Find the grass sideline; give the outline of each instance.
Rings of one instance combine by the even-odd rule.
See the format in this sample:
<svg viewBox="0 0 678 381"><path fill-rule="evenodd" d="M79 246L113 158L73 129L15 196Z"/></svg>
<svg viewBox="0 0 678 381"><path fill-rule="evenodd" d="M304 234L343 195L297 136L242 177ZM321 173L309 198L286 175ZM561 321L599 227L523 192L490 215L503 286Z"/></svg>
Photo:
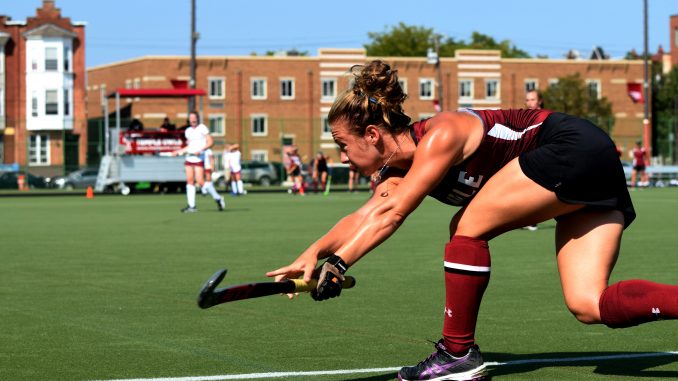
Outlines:
<svg viewBox="0 0 678 381"><path fill-rule="evenodd" d="M230 270L222 285L264 280L264 272L287 263L346 213L357 208L368 195L336 193L329 196L294 197L284 194L257 194L227 199L227 211L219 213L210 198L198 198L199 214L181 215L179 211L186 201L179 195L112 197L0 197L2 244L0 251L0 380L99 380L396 367L416 363L433 350L427 340L439 339L444 295L441 262L449 218L456 210L427 199L396 235L350 270L359 283L336 300L317 303L306 297L291 301L278 296L232 303L205 310L198 309L194 299L202 283L220 266ZM478 341L487 361L514 363L493 369L493 380L645 380L678 378L678 356L557 363L519 362L523 360L624 355L678 350L678 321L663 322L622 330L579 324L567 311L562 300L553 251L554 222L548 220L537 232L513 231L492 241L493 275L480 313ZM644 278L660 282L678 284L678 234L678 188L662 188L631 192L639 217L624 235L621 254L612 280ZM377 374L327 375L322 380L390 380L394 372ZM291 377L278 379L310 380L318 377Z"/></svg>

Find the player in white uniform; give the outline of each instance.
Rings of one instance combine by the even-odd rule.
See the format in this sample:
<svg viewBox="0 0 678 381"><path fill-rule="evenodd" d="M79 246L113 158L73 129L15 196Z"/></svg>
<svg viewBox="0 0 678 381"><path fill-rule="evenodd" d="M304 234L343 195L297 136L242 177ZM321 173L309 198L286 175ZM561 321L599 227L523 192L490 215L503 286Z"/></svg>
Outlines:
<svg viewBox="0 0 678 381"><path fill-rule="evenodd" d="M224 155L225 159L225 167L230 168L231 180L231 193L235 196L244 194L243 182L241 178L241 154L238 143L230 146L228 152Z"/></svg>
<svg viewBox="0 0 678 381"><path fill-rule="evenodd" d="M185 166L186 182L187 207L180 210L185 213L196 212L195 197L196 193L195 182L202 188L204 185L204 174L203 151L213 146L213 140L209 133L209 129L205 125L200 123L198 112L193 111L189 115L189 127L186 128L185 134L187 145L178 150L171 153L175 156L186 154Z"/></svg>
<svg viewBox="0 0 678 381"><path fill-rule="evenodd" d="M210 194L217 204L219 211L223 211L225 206L225 202L215 189L212 182L212 172L214 168L214 157L211 148L209 148L203 151L204 175L205 179L204 184L201 188L201 193L204 195Z"/></svg>

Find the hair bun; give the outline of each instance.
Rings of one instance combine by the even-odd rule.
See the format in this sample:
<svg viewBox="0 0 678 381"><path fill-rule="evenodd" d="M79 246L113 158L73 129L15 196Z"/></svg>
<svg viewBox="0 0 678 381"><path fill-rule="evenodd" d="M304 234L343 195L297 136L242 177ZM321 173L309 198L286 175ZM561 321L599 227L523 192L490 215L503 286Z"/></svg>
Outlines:
<svg viewBox="0 0 678 381"><path fill-rule="evenodd" d="M392 70L388 64L380 60L374 60L363 66L358 64L352 68L352 72L355 78L355 82L353 90L357 95L362 95L367 96L369 101L386 107L390 109L395 108L400 108L400 104L405 100L406 96L398 81L397 70Z"/></svg>

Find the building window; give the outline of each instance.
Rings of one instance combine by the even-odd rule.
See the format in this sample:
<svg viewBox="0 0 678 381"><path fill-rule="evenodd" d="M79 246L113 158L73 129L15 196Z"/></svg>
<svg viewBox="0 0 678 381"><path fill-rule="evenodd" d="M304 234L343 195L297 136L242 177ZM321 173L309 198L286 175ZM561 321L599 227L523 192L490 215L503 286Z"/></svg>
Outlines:
<svg viewBox="0 0 678 381"><path fill-rule="evenodd" d="M268 161L268 151L266 150L251 150L250 157L251 155L251 160L255 161L266 162Z"/></svg>
<svg viewBox="0 0 678 381"><path fill-rule="evenodd" d="M589 93L590 96L595 98L596 99L600 99L601 95L600 86L600 80L587 80L586 83Z"/></svg>
<svg viewBox="0 0 678 381"><path fill-rule="evenodd" d="M295 84L294 79L291 79L287 78L285 79L281 79L280 82L280 98L283 99L288 99L286 100L294 99L295 95Z"/></svg>
<svg viewBox="0 0 678 381"><path fill-rule="evenodd" d="M407 83L407 78L399 78L399 80L398 80L402 90L405 94L408 94Z"/></svg>
<svg viewBox="0 0 678 381"><path fill-rule="evenodd" d="M66 47L64 49L63 65L64 67L64 72L69 72L71 71L70 64L70 48Z"/></svg>
<svg viewBox="0 0 678 381"><path fill-rule="evenodd" d="M224 99L225 87L225 81L223 77L208 77L209 99Z"/></svg>
<svg viewBox="0 0 678 381"><path fill-rule="evenodd" d="M473 80L471 79L460 79L459 82L459 98L464 99L472 99L473 97Z"/></svg>
<svg viewBox="0 0 678 381"><path fill-rule="evenodd" d="M267 99L267 93L266 89L267 81L265 78L251 78L251 99Z"/></svg>
<svg viewBox="0 0 678 381"><path fill-rule="evenodd" d="M268 121L267 115L259 114L253 114L251 117L251 126L252 136L267 136L267 119Z"/></svg>
<svg viewBox="0 0 678 381"><path fill-rule="evenodd" d="M36 91L33 91L31 101L31 106L32 114L31 112L32 117L38 117L39 113L38 109L39 105L38 95Z"/></svg>
<svg viewBox="0 0 678 381"><path fill-rule="evenodd" d="M55 71L58 69L57 48L53 47L49 47L45 48L45 70L48 71Z"/></svg>
<svg viewBox="0 0 678 381"><path fill-rule="evenodd" d="M525 93L539 89L538 88L538 81L535 79L526 79L524 83L525 85Z"/></svg>
<svg viewBox="0 0 678 381"><path fill-rule="evenodd" d="M35 165L44 165L49 164L49 136L45 134L30 135L29 146L29 163Z"/></svg>
<svg viewBox="0 0 678 381"><path fill-rule="evenodd" d="M2 88L0 88L0 117L4 116L4 101L5 103L4 94L4 89Z"/></svg>
<svg viewBox="0 0 678 381"><path fill-rule="evenodd" d="M425 78L421 78L419 81L419 98L423 100L430 100L434 98L434 83L433 79Z"/></svg>
<svg viewBox="0 0 678 381"><path fill-rule="evenodd" d="M31 50L31 70L34 71L38 71L38 49L34 48L32 49Z"/></svg>
<svg viewBox="0 0 678 381"><path fill-rule="evenodd" d="M548 87L551 88L552 88L558 85L559 79L557 78L550 78L552 79L548 79Z"/></svg>
<svg viewBox="0 0 678 381"><path fill-rule="evenodd" d="M69 91L68 89L64 89L63 94L63 100L64 104L63 115L65 116L69 116L70 114L70 98Z"/></svg>
<svg viewBox="0 0 678 381"><path fill-rule="evenodd" d="M321 78L321 101L331 102L335 99L336 95L336 79L332 78Z"/></svg>
<svg viewBox="0 0 678 381"><path fill-rule="evenodd" d="M57 90L46 90L45 95L45 115L58 115L58 94Z"/></svg>
<svg viewBox="0 0 678 381"><path fill-rule="evenodd" d="M674 29L674 35L675 47L678 48L678 28Z"/></svg>
<svg viewBox="0 0 678 381"><path fill-rule="evenodd" d="M485 95L486 99L497 99L499 96L499 81L495 79L487 79L485 82L485 89L486 87Z"/></svg>
<svg viewBox="0 0 678 381"><path fill-rule="evenodd" d="M223 114L219 115L209 115L208 118L209 130L211 134L219 136L225 136L225 124L224 122L225 118Z"/></svg>
<svg viewBox="0 0 678 381"><path fill-rule="evenodd" d="M321 124L321 138L324 139L332 139L331 129L329 123L329 121L327 115L325 115L321 117L320 126Z"/></svg>

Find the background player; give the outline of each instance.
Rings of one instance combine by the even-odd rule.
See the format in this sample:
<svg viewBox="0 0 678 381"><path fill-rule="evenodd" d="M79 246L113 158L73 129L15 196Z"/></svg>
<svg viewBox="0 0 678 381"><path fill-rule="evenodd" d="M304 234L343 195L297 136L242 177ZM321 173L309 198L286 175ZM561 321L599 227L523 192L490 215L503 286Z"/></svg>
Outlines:
<svg viewBox="0 0 678 381"><path fill-rule="evenodd" d="M628 154L632 160L631 187L645 186L649 186L649 181L648 176L646 172L646 166L649 161L648 154L646 150L642 145L642 141L637 141L633 150ZM640 177L640 181L638 182L638 177Z"/></svg>
<svg viewBox="0 0 678 381"><path fill-rule="evenodd" d="M327 184L328 172L328 157L324 155L323 151L319 151L316 156L313 162L313 178L315 189L315 193L319 192L318 191L318 184L320 184L320 189L324 192Z"/></svg>
<svg viewBox="0 0 678 381"><path fill-rule="evenodd" d="M189 112L189 125L185 130L185 134L187 145L171 153L175 156L186 154L185 164L187 206L180 211L187 213L197 212L195 201L196 191L195 184L197 183L200 187L204 187L204 165L202 155L203 151L209 148L214 144L208 128L200 122L199 114L195 111Z"/></svg>
<svg viewBox="0 0 678 381"><path fill-rule="evenodd" d="M204 177L205 177L204 186L201 187L201 193L204 195L210 194L217 204L219 211L223 211L225 207L225 203L224 199L220 196L216 190L213 185L212 178L212 173L214 166L214 156L211 147L203 151Z"/></svg>
<svg viewBox="0 0 678 381"><path fill-rule="evenodd" d="M241 172L242 168L241 163L241 154L238 144L234 144L229 147L227 151L224 155L225 162L225 167L229 168L230 172L231 195L234 196L243 195L244 191L243 182L241 178Z"/></svg>
<svg viewBox="0 0 678 381"><path fill-rule="evenodd" d="M275 278L318 277L318 286L311 295L317 300L340 296L343 273L363 256L391 236L428 195L448 204L462 206L449 223L451 240L445 245L444 261L446 300L443 315L443 338L436 344L434 353L416 366L402 368L397 376L402 380L438 379L467 380L485 375L485 365L475 341L475 329L481 299L489 281L491 265L488 241L507 231L551 218L556 218L556 258L566 305L578 320L587 324L605 324L616 329L657 320L678 318L678 287L639 280L623 281L607 285L618 255L623 231L635 218L622 167L609 136L586 120L546 110L468 110L441 113L409 126L410 118L404 114L402 104L406 97L399 84L396 71L379 60L365 65L352 68L356 83L335 101L328 115L333 137L349 163L366 175L376 173L377 189L363 207L345 217L306 250L291 264L266 274ZM329 259L316 270L320 258Z"/></svg>
<svg viewBox="0 0 678 381"><path fill-rule="evenodd" d="M544 104L542 96L539 91L535 89L536 90L531 90L526 93L525 105L527 109L542 109ZM533 231L538 230L538 225L536 224L526 226L522 228L526 230Z"/></svg>
<svg viewBox="0 0 678 381"><path fill-rule="evenodd" d="M290 162L287 171L288 176L290 176L293 182L293 186L292 193L298 192L300 195L305 196L304 183L302 172L302 162L300 157L298 153L298 150L295 146L288 154Z"/></svg>

